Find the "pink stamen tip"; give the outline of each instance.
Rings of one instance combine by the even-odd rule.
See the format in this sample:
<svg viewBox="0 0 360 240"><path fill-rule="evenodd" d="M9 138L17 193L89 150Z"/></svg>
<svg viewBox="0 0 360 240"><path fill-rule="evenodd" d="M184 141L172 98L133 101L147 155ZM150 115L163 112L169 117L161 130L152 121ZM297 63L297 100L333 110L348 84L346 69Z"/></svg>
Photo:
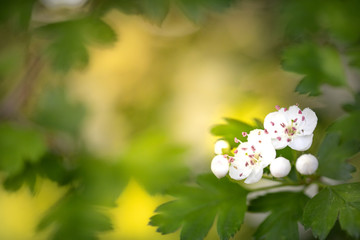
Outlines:
<svg viewBox="0 0 360 240"><path fill-rule="evenodd" d="M275 124L274 122L270 122L273 127Z"/></svg>
<svg viewBox="0 0 360 240"><path fill-rule="evenodd" d="M288 133L288 129L285 129L285 133L287 134Z"/></svg>
<svg viewBox="0 0 360 240"><path fill-rule="evenodd" d="M229 160L229 162L233 162L235 159L232 157L230 157Z"/></svg>
<svg viewBox="0 0 360 240"><path fill-rule="evenodd" d="M292 127L292 130L296 131L297 129L294 127Z"/></svg>
<svg viewBox="0 0 360 240"><path fill-rule="evenodd" d="M245 166L246 168L249 164L247 161L245 164Z"/></svg>
<svg viewBox="0 0 360 240"><path fill-rule="evenodd" d="M239 143L241 141L235 137L234 140L235 143Z"/></svg>
<svg viewBox="0 0 360 240"><path fill-rule="evenodd" d="M296 123L298 119L296 118L292 121L295 123Z"/></svg>
<svg viewBox="0 0 360 240"><path fill-rule="evenodd" d="M238 149L234 150L234 153L237 154L238 153Z"/></svg>
<svg viewBox="0 0 360 240"><path fill-rule="evenodd" d="M280 126L284 128L285 126L285 124L284 123L279 124L282 125Z"/></svg>
<svg viewBox="0 0 360 240"><path fill-rule="evenodd" d="M260 140L257 142L262 143L262 141Z"/></svg>
<svg viewBox="0 0 360 240"><path fill-rule="evenodd" d="M254 165L254 162L252 160L250 161L251 165Z"/></svg>
<svg viewBox="0 0 360 240"><path fill-rule="evenodd" d="M292 140L289 138L288 137L287 142L290 142Z"/></svg>
<svg viewBox="0 0 360 240"><path fill-rule="evenodd" d="M241 173L240 172L239 177L242 177L243 173Z"/></svg>
<svg viewBox="0 0 360 240"><path fill-rule="evenodd" d="M245 137L247 136L247 133L246 132L242 132L242 136Z"/></svg>
<svg viewBox="0 0 360 240"><path fill-rule="evenodd" d="M302 111L300 110L299 109L298 114L302 114Z"/></svg>
<svg viewBox="0 0 360 240"><path fill-rule="evenodd" d="M225 157L223 158L228 158L228 155L226 154L222 155Z"/></svg>
<svg viewBox="0 0 360 240"><path fill-rule="evenodd" d="M278 105L275 106L276 110L280 110L282 108Z"/></svg>
<svg viewBox="0 0 360 240"><path fill-rule="evenodd" d="M275 130L274 133L277 133L277 130Z"/></svg>
<svg viewBox="0 0 360 240"><path fill-rule="evenodd" d="M256 150L254 146L252 144L251 148L254 153L255 151Z"/></svg>
<svg viewBox="0 0 360 240"><path fill-rule="evenodd" d="M302 116L302 121L305 121L305 116Z"/></svg>
<svg viewBox="0 0 360 240"><path fill-rule="evenodd" d="M249 158L253 158L254 156L255 155L251 154L250 153Z"/></svg>
<svg viewBox="0 0 360 240"><path fill-rule="evenodd" d="M248 149L246 148L240 148L245 151Z"/></svg>
<svg viewBox="0 0 360 240"><path fill-rule="evenodd" d="M268 129L264 129L265 134L266 134L270 133L266 130Z"/></svg>
<svg viewBox="0 0 360 240"><path fill-rule="evenodd" d="M285 113L288 109L286 108L284 108Z"/></svg>
<svg viewBox="0 0 360 240"><path fill-rule="evenodd" d="M280 141L281 141L281 137L277 137L277 140Z"/></svg>

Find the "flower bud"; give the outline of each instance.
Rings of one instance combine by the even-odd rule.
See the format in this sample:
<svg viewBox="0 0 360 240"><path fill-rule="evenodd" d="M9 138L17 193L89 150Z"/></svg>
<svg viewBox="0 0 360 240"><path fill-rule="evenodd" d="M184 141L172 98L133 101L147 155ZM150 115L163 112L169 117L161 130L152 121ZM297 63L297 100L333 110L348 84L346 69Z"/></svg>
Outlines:
<svg viewBox="0 0 360 240"><path fill-rule="evenodd" d="M229 169L229 163L227 158L222 155L216 155L212 160L211 165L211 169L214 174L217 178L221 178L225 176L228 173Z"/></svg>
<svg viewBox="0 0 360 240"><path fill-rule="evenodd" d="M291 165L288 159L281 157L279 157L275 159L271 162L270 169L271 174L275 177L284 177L288 175L291 169Z"/></svg>
<svg viewBox="0 0 360 240"><path fill-rule="evenodd" d="M298 172L304 175L309 175L314 174L318 167L318 161L316 157L310 154L303 154L297 159L296 164L296 168Z"/></svg>
<svg viewBox="0 0 360 240"><path fill-rule="evenodd" d="M224 149L225 151L230 149L230 146L228 142L224 140L219 140L215 142L214 150L215 154L223 154Z"/></svg>

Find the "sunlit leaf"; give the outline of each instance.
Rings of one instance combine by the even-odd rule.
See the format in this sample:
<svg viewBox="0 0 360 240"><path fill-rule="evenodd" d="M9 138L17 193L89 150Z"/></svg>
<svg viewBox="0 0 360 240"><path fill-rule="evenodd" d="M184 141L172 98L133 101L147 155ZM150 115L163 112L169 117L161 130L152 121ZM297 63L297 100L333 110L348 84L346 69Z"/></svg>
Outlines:
<svg viewBox="0 0 360 240"><path fill-rule="evenodd" d="M123 160L128 167L129 172L134 176L139 183L143 185L148 192L152 194L157 193L162 193L174 184L179 184L188 178L189 170L184 162L184 158L187 148L178 144L172 142L167 135L159 131L150 131L148 132L144 132L138 137L133 140L126 153L123 157Z"/></svg>
<svg viewBox="0 0 360 240"><path fill-rule="evenodd" d="M37 162L46 151L46 147L45 140L42 134L35 130L30 128L18 125L14 125L7 123L0 123L0 168L5 171L10 175L16 174L20 172L23 168L26 162Z"/></svg>
<svg viewBox="0 0 360 240"><path fill-rule="evenodd" d="M226 118L225 117L226 124L222 124L216 125L211 129L211 134L222 138L229 142L231 146L231 147L235 147L237 145L234 141L235 137L242 141L246 141L247 137L243 137L242 133L245 132L249 133L250 131L254 129L254 127L249 125L245 123L234 119Z"/></svg>
<svg viewBox="0 0 360 240"><path fill-rule="evenodd" d="M177 199L163 204L156 209L157 214L152 217L150 221L150 225L158 227L157 231L165 234L173 232L182 227L181 234L181 239L202 239L206 236L212 225L217 214L218 216L217 225L217 229L220 239L228 239L233 236L239 229L244 217L246 210L246 201L247 191L237 184L231 182L225 178L219 180L212 174L200 175L197 180L198 187L185 186L174 188L169 192Z"/></svg>

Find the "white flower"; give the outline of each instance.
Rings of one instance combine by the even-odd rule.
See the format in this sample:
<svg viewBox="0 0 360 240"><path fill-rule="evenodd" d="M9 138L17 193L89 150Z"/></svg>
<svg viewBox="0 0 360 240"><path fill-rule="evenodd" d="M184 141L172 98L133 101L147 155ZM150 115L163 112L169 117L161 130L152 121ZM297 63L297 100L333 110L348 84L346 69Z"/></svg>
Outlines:
<svg viewBox="0 0 360 240"><path fill-rule="evenodd" d="M275 158L276 152L271 142L271 138L263 130L255 129L248 134L248 142L241 143L238 147L236 153L234 157L230 163L230 168L229 173L230 177L236 180L241 180L246 178L245 183L249 184L252 183L258 182L261 178L263 174L263 168L267 167Z"/></svg>
<svg viewBox="0 0 360 240"><path fill-rule="evenodd" d="M217 178L221 178L223 177L228 173L229 169L229 162L226 156L220 155L216 155L212 160L211 165L211 169L214 174Z"/></svg>
<svg viewBox="0 0 360 240"><path fill-rule="evenodd" d="M282 157L278 157L272 162L270 166L270 170L271 174L275 177L284 177L288 175L291 169L291 165L288 159Z"/></svg>
<svg viewBox="0 0 360 240"><path fill-rule="evenodd" d="M224 149L225 151L230 149L230 146L228 142L224 140L219 140L215 142L214 150L215 154L223 154Z"/></svg>
<svg viewBox="0 0 360 240"><path fill-rule="evenodd" d="M288 109L284 108L279 109L277 112L273 112L269 114L265 117L264 123L265 131L267 131L271 137L275 149L282 149L288 146L294 150L303 151L309 149L312 143L313 136L313 132L317 124L317 116L310 108L305 108L302 112L298 106L292 106Z"/></svg>
<svg viewBox="0 0 360 240"><path fill-rule="evenodd" d="M296 164L296 168L298 172L304 175L309 175L314 174L318 167L318 161L316 157L311 154L303 154L297 159Z"/></svg>
<svg viewBox="0 0 360 240"><path fill-rule="evenodd" d="M40 0L42 4L46 7L50 9L55 9L66 8L73 9L82 7L87 1L88 0Z"/></svg>

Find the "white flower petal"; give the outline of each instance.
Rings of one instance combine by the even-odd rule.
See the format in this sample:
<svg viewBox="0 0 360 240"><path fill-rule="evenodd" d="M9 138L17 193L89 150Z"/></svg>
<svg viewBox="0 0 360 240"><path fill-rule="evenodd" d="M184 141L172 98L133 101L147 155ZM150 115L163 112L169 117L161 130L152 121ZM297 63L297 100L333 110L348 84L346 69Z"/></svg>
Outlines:
<svg viewBox="0 0 360 240"><path fill-rule="evenodd" d="M246 161L242 159L236 158L235 157L235 161L231 163L229 172L229 176L233 179L237 180L241 180L249 176L249 175L252 171L252 170L249 164L246 164Z"/></svg>
<svg viewBox="0 0 360 240"><path fill-rule="evenodd" d="M303 128L304 132L303 131L304 135L307 135L312 134L317 124L318 119L315 113L315 112L308 108L305 108L302 113L305 118L305 124Z"/></svg>
<svg viewBox="0 0 360 240"><path fill-rule="evenodd" d="M295 120L296 119L301 120L301 115L300 117L299 111L301 112L300 108L298 106L294 105L289 107L288 111L285 112L285 115L287 118L288 123L291 123L291 120Z"/></svg>
<svg viewBox="0 0 360 240"><path fill-rule="evenodd" d="M276 150L279 150L284 148L288 145L287 138L287 137L283 135L280 137L279 135L277 138L273 138L272 140L272 144Z"/></svg>
<svg viewBox="0 0 360 240"><path fill-rule="evenodd" d="M300 151L304 151L308 150L311 146L313 138L313 134L309 135L302 136L298 135L294 136L292 140L289 144L289 147L295 150Z"/></svg>
<svg viewBox="0 0 360 240"><path fill-rule="evenodd" d="M272 112L267 115L264 120L264 127L268 132L271 137L274 138L278 137L278 136L283 134L284 130L284 129L281 125L281 124L285 124L286 126L287 121L286 117L285 117L283 112Z"/></svg>
<svg viewBox="0 0 360 240"><path fill-rule="evenodd" d="M251 131L250 132L248 135L248 142L251 144L266 144L271 143L271 138L269 134L266 134L264 130L260 129L256 129Z"/></svg>
<svg viewBox="0 0 360 240"><path fill-rule="evenodd" d="M260 166L263 168L267 167L275 158L276 156L276 151L272 144L271 143L267 145L263 145L263 146L260 150L261 157L261 161Z"/></svg>
<svg viewBox="0 0 360 240"><path fill-rule="evenodd" d="M254 167L251 173L244 182L248 184L256 183L257 182L262 178L263 172L263 168L259 167L255 168Z"/></svg>
<svg viewBox="0 0 360 240"><path fill-rule="evenodd" d="M229 164L228 159L221 155L218 155L214 157L211 163L211 169L214 174L217 178L221 178L223 177L228 173L229 169Z"/></svg>

